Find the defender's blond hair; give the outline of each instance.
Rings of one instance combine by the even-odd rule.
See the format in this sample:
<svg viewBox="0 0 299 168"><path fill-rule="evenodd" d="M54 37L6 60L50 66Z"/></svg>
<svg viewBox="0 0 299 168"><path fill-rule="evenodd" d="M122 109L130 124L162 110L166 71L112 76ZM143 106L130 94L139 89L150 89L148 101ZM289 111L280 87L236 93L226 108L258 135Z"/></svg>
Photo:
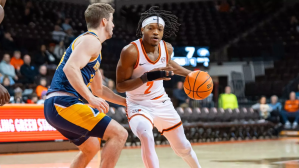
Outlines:
<svg viewBox="0 0 299 168"><path fill-rule="evenodd" d="M109 19L109 15L110 13L114 13L115 10L114 9L111 5L104 3L96 3L89 5L85 12L85 18L88 30L90 28L97 28L100 24L103 18Z"/></svg>

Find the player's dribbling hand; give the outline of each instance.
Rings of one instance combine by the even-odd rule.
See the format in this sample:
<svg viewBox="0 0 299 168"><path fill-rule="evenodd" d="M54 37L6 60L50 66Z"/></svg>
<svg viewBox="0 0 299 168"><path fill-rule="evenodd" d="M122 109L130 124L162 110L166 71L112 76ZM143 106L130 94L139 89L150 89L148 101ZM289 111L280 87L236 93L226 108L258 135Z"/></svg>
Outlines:
<svg viewBox="0 0 299 168"><path fill-rule="evenodd" d="M91 106L97 109L101 112L105 113L106 114L109 110L109 105L104 99L97 97L95 97L88 101L88 102Z"/></svg>
<svg viewBox="0 0 299 168"><path fill-rule="evenodd" d="M165 67L161 67L152 69L150 72L155 71L161 70L162 71L169 71L173 72L174 68L169 64Z"/></svg>
<svg viewBox="0 0 299 168"><path fill-rule="evenodd" d="M171 80L171 77L166 77L162 78L159 78L154 81L161 80L167 80L165 81ZM166 76L172 76L175 74L171 71L166 71Z"/></svg>
<svg viewBox="0 0 299 168"><path fill-rule="evenodd" d="M166 71L166 76L171 76L169 77L159 78L154 81L161 80L171 80L171 78L170 77L174 75L174 72L172 70L174 69L170 66L166 66L168 67L164 67L156 68L148 72L161 71Z"/></svg>
<svg viewBox="0 0 299 168"><path fill-rule="evenodd" d="M7 90L1 85L0 86L0 106L5 105L3 104L9 103L10 97L10 96Z"/></svg>

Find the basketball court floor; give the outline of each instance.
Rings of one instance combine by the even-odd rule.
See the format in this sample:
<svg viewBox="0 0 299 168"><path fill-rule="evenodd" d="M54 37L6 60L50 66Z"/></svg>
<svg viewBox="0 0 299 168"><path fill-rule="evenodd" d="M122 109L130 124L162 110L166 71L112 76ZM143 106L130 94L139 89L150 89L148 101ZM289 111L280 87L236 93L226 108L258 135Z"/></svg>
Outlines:
<svg viewBox="0 0 299 168"><path fill-rule="evenodd" d="M287 138L289 139L269 140L243 141L223 142L214 142L193 144L193 147L199 159L202 168L299 168L299 138ZM63 151L61 152L47 152L35 153L13 154L0 154L0 168L67 168L78 151ZM175 154L170 147L166 145L167 146L160 146L156 148L157 153L160 160L160 168L188 168L188 166L182 159L175 155ZM125 148L122 153L117 165L116 168L144 168L140 154L140 147L135 148ZM88 168L98 168L99 158L97 155L89 165Z"/></svg>

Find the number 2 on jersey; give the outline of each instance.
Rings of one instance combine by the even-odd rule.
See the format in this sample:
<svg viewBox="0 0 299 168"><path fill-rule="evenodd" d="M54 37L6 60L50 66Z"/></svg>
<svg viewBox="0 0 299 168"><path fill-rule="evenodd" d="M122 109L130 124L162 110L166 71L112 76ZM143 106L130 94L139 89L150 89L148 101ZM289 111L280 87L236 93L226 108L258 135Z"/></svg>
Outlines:
<svg viewBox="0 0 299 168"><path fill-rule="evenodd" d="M144 94L148 94L151 93L150 89L151 89L154 83L154 81L151 81L147 82L148 89L147 87L147 89L144 93Z"/></svg>

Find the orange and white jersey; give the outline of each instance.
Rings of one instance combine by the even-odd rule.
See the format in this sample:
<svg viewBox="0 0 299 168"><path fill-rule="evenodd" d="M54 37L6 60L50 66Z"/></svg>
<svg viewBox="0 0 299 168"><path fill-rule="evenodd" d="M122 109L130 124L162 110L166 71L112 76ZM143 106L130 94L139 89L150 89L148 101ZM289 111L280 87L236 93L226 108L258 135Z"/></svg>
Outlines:
<svg viewBox="0 0 299 168"><path fill-rule="evenodd" d="M147 54L142 43L142 39L139 39L134 41L130 44L132 44L137 48L138 52L138 57L135 65L131 79L139 78L146 72L150 71L155 68L166 67L168 60L169 57L167 49L166 44L163 40L160 41L159 48L159 56L156 61L151 61L147 55ZM157 99L161 97L165 94L165 90L163 84L163 80L158 80L160 81L150 81L144 84L138 88L134 90L126 92L128 101L133 100L131 101L153 100Z"/></svg>

